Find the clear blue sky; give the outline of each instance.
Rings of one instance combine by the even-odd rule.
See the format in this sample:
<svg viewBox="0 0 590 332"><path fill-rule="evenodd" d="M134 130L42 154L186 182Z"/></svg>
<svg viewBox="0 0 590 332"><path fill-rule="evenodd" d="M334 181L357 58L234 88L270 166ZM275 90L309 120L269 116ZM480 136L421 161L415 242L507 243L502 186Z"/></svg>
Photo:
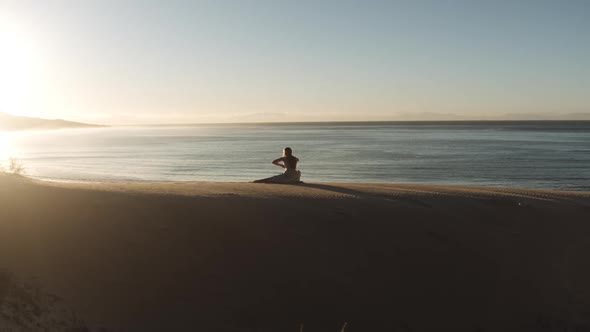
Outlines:
<svg viewBox="0 0 590 332"><path fill-rule="evenodd" d="M237 121L374 120L459 118L565 117L590 111L590 0L552 1L535 0L525 1L246 1L54 1L0 0L0 19L10 23L4 36L4 50L21 48L1 61L14 77L3 77L3 93L10 93L9 102L0 103L0 111L103 123L212 122Z"/></svg>

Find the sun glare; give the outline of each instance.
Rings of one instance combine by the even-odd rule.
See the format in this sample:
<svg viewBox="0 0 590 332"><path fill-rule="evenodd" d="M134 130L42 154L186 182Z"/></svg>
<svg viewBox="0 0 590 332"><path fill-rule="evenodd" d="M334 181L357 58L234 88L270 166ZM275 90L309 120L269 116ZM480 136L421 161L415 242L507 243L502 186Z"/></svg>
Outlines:
<svg viewBox="0 0 590 332"><path fill-rule="evenodd" d="M32 111L34 99L32 92L36 90L39 83L39 79L41 68L41 56L35 40L31 34L24 26L13 20L7 19L0 17L0 111L17 115L24 115Z"/></svg>
<svg viewBox="0 0 590 332"><path fill-rule="evenodd" d="M6 162L12 155L14 152L11 147L11 143L12 133L6 132L0 132L0 168L2 168Z"/></svg>

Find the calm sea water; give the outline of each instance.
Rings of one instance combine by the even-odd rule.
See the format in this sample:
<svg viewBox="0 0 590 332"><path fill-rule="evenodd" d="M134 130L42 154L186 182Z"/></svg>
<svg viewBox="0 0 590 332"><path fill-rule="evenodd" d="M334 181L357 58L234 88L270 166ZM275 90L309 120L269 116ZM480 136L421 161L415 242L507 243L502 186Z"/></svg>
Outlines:
<svg viewBox="0 0 590 332"><path fill-rule="evenodd" d="M0 159L6 160L10 156L20 159L25 165L29 176L44 179L66 181L249 181L281 172L278 167L271 165L270 161L280 156L283 147L290 146L301 160L300 166L304 181L463 184L473 185L590 190L590 122L483 122L479 123L413 123L234 125L205 125L181 127L130 127L64 130L39 132L0 133Z"/></svg>

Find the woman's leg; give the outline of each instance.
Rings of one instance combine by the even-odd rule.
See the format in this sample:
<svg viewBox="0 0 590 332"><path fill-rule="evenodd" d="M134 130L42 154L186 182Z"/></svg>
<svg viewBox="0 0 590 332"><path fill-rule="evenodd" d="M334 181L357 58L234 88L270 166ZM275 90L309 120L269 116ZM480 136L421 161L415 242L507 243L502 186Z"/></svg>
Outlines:
<svg viewBox="0 0 590 332"><path fill-rule="evenodd" d="M295 184L300 183L301 172L299 171L295 171L297 172L289 173L285 173L281 174L271 177L263 179L252 181L255 183L264 183L287 184Z"/></svg>
<svg viewBox="0 0 590 332"><path fill-rule="evenodd" d="M263 179L252 181L255 183L285 183L286 178L284 174L280 174L275 176Z"/></svg>

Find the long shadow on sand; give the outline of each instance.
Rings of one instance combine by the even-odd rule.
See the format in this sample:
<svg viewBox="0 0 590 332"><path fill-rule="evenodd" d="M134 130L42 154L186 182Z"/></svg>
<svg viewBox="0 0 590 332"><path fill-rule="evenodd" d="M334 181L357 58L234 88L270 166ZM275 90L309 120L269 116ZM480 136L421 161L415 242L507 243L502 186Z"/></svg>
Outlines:
<svg viewBox="0 0 590 332"><path fill-rule="evenodd" d="M336 193L350 195L355 198L364 199L373 199L373 202L385 202L390 203L394 201L392 198L385 195L375 193L373 194L352 189L346 188L330 185L325 184L305 183L300 184L300 186L317 189L324 190ZM432 205L422 199L407 196L403 196L397 195L394 200L398 202L403 202L428 208L432 208Z"/></svg>
<svg viewBox="0 0 590 332"><path fill-rule="evenodd" d="M304 187L329 191L336 193L350 195L359 198L365 198L371 195L363 192L357 190L330 185L323 184L309 183L303 183L298 185Z"/></svg>

